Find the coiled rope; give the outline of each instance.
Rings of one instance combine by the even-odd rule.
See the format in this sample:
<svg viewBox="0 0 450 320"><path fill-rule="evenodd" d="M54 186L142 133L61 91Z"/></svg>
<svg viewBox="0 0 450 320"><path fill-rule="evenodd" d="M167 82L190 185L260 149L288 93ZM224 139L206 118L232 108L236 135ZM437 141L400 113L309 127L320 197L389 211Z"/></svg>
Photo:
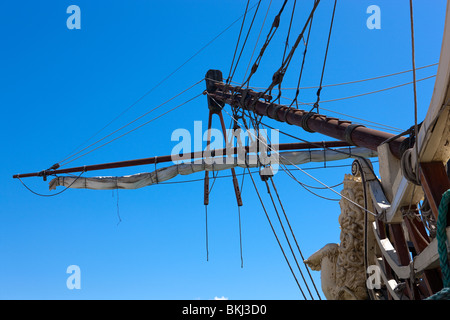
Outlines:
<svg viewBox="0 0 450 320"><path fill-rule="evenodd" d="M437 229L437 233L436 237L438 242L438 251L440 263L441 270L443 277L443 284L444 288L440 291L433 295L427 298L427 300L450 300L450 269L448 261L447 247L446 243L447 239L446 231L448 207L450 202L450 189L443 194L438 210Z"/></svg>

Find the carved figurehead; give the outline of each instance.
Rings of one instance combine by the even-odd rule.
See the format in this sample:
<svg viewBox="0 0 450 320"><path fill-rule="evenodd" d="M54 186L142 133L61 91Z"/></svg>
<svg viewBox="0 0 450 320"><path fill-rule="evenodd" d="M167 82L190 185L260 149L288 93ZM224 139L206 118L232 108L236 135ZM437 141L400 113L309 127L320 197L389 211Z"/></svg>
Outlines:
<svg viewBox="0 0 450 320"><path fill-rule="evenodd" d="M360 300L368 298L366 288L366 277L364 263L364 210L343 198L340 201L341 213L339 217L339 223L341 227L340 244L329 243L309 257L305 262L312 270L321 271L321 277L322 289L326 298L330 300ZM350 175L345 175L344 182L344 188L341 194L362 206L364 199L363 189L361 178Z"/></svg>

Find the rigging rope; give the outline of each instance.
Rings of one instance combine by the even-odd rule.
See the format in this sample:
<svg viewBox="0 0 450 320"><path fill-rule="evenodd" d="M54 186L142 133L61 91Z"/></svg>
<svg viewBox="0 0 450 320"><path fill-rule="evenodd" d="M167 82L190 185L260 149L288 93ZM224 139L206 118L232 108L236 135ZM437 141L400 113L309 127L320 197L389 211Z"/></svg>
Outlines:
<svg viewBox="0 0 450 320"><path fill-rule="evenodd" d="M269 195L275 211L279 222L286 240L290 249L292 255L302 278L310 295L312 300L314 300L314 298L310 290L307 282L304 276L297 259L294 251L292 247L280 216L274 200L268 183L266 179L264 181L266 185L267 189ZM272 184L273 182L272 176L268 178L272 180ZM285 217L286 219L286 214Z"/></svg>
<svg viewBox="0 0 450 320"><path fill-rule="evenodd" d="M264 94L272 90L274 86L281 82L282 82L283 78L295 52L300 42L303 38L304 33L307 27L310 23L317 7L320 1L321 0L315 0L314 5L307 20L304 25L303 29L297 38L288 55L282 63L280 68L273 74L272 78L272 82L270 86L265 90Z"/></svg>
<svg viewBox="0 0 450 320"><path fill-rule="evenodd" d="M412 51L411 49L412 57L413 80L414 103L414 134L418 143L418 132L419 128L418 127L418 116L417 94L416 81L415 58L415 48L414 29L413 6L412 0L410 0L410 10L411 32L411 39ZM416 142L415 152L416 160L416 172L419 172L419 155L418 146Z"/></svg>
<svg viewBox="0 0 450 320"><path fill-rule="evenodd" d="M271 193L270 188L268 184L266 179L264 179L269 194L275 211L277 215L279 222L284 234L299 271L301 275L309 293L312 299L314 300L313 295L312 295L307 282L300 267L293 249L291 245L282 222L277 208ZM304 298L307 299L297 279L287 258L283 248L274 229L261 198L259 194L258 190L254 181L250 170L247 165L247 169L251 177L253 184L265 213L269 223L276 238L282 252L294 278ZM235 125L242 129L242 125L231 115L232 120L234 121ZM258 125L251 116L249 116L256 130ZM242 245L241 247L241 267L242 265ZM259 139L259 129L257 138L255 139ZM244 174L242 181L242 185L245 176ZM213 97L213 101L217 102ZM241 118L245 119L243 115ZM240 210L239 213L240 216Z"/></svg>
<svg viewBox="0 0 450 320"><path fill-rule="evenodd" d="M67 165L67 164L76 160L98 149L123 137L152 122L169 113L192 101L199 97L199 96L203 95L203 92L199 94L180 104L175 107L148 121L142 124L135 128L130 130L115 138L93 149L86 152L71 160L64 163L63 165Z"/></svg>
<svg viewBox="0 0 450 320"><path fill-rule="evenodd" d="M290 106L289 105L290 109L295 101L297 107L298 109L298 100L297 100L300 90L300 86L301 80L303 73L306 57L312 27L314 17L312 17L309 26L307 37L305 44L305 48L303 54L301 66L299 75L297 85L295 96ZM283 88L279 88L280 91Z"/></svg>
<svg viewBox="0 0 450 320"><path fill-rule="evenodd" d="M294 258L295 262L303 280L312 299L314 300L313 296L299 264L295 253L290 242L284 226L280 216L276 205L274 200L268 183L266 179L264 179L270 197L275 211L279 222L286 240L290 249L291 253ZM281 203L281 199L276 191L279 202L284 213L285 218L287 221L292 234L293 233L292 229L288 220L287 216ZM254 124L256 130L258 125L250 115L250 118ZM237 120L232 117L235 122L235 124L242 128L242 126ZM274 230L269 218L267 212L265 211L270 224L271 224L273 230ZM301 253L297 242L294 236L299 252ZM284 255L284 251L282 248L279 241L278 241L281 249L282 249ZM301 288L300 289L304 297L305 296ZM274 233L277 239L278 240L275 230ZM272 178L272 183L275 188L274 183ZM286 255L285 257L285 258L289 265ZM257 190L255 183L254 185L256 190ZM266 209L262 203L264 210ZM310 274L311 281L313 281L312 278ZM252 176L252 180L254 184L254 181ZM257 139L261 139L258 136ZM247 168L250 174L250 170ZM314 281L313 283L316 288ZM320 296L318 293L319 298L320 300ZM243 176L243 180L244 178L246 176ZM302 256L302 257L304 261L304 257ZM296 280L298 285L297 278ZM307 267L305 263L306 269ZM292 268L290 267L292 272ZM247 126L246 127L248 130ZM258 195L259 196L259 192Z"/></svg>
<svg viewBox="0 0 450 320"><path fill-rule="evenodd" d="M320 198L331 201L336 201L336 202L340 201L340 199L336 199L325 197L316 193L311 190L310 189L310 188L317 189L328 189L324 187L322 187L312 186L300 181L292 174L290 169L284 164L281 163L279 164L282 170L291 178L295 181L306 190L312 194ZM343 182L333 186L330 186L330 188L333 188L342 184L343 184ZM261 122L260 125L261 123L264 128L265 125ZM275 150L273 150L269 147L273 152ZM326 161L326 158L324 158L324 161ZM324 150L325 152L325 147Z"/></svg>
<svg viewBox="0 0 450 320"><path fill-rule="evenodd" d="M293 8L292 11L289 26L284 49L282 61L285 59L285 55L288 47L289 45L289 40L292 24L295 11L296 5L296 0L294 0Z"/></svg>
<svg viewBox="0 0 450 320"><path fill-rule="evenodd" d="M317 288L315 282L312 277L308 266L304 261L306 260L302 253L302 252L296 238L288 218L285 210L278 192L273 179L274 178L270 178L272 185L277 197L286 220L292 236L296 245L309 276L310 279L313 285L317 295L321 301L321 297Z"/></svg>
<svg viewBox="0 0 450 320"><path fill-rule="evenodd" d="M443 276L443 281L444 287L450 287L450 269L448 260L447 247L446 243L447 241L446 229L447 223L447 216L449 207L450 199L450 189L443 194L438 210L437 228L437 232L436 236L438 241L438 248L441 269Z"/></svg>
<svg viewBox="0 0 450 320"><path fill-rule="evenodd" d="M339 112L329 109L321 107L321 109L329 112L345 116L349 118L355 119L359 120L363 122L371 123L373 125L366 125L375 128L379 128L384 130L396 132L403 132L403 130L399 128L387 125L373 121L358 117L357 117L340 112ZM285 97L282 97L282 98L290 101L294 101L293 99ZM307 103L303 103L306 104L307 104ZM308 103L309 106L310 104Z"/></svg>
<svg viewBox="0 0 450 320"><path fill-rule="evenodd" d="M325 197L318 194L310 190L309 187L311 187L300 181L290 172L291 170L292 169L288 169L287 166L283 165L280 165L280 166L285 173L291 178L295 181L306 190L312 194L316 196L325 200L334 201L338 202L341 199L337 199ZM328 187L326 188L321 188L324 189L328 189ZM316 189L318 189L317 186Z"/></svg>
<svg viewBox="0 0 450 320"><path fill-rule="evenodd" d="M265 16L256 41L248 64L242 81L244 84L245 78L246 76L251 64L255 51L259 42L260 37L262 33L263 28L265 25L266 20L272 3L272 0L270 0ZM248 84L247 82L247 86L248 88Z"/></svg>
<svg viewBox="0 0 450 320"><path fill-rule="evenodd" d="M241 268L243 268L243 260L242 243L242 237L241 220L241 212L240 210L241 206L238 206L238 216L239 234L239 238L240 250L240 254Z"/></svg>
<svg viewBox="0 0 450 320"><path fill-rule="evenodd" d="M160 108L184 93L196 86L205 80L206 79L202 79L177 94L159 105L155 107L128 123L117 129L111 133L91 144L82 149L68 157L67 157L57 163L62 166L64 162L68 163L72 161L67 162L66 161L70 159L84 151L104 140L114 134L120 131L134 123L144 117L156 110Z"/></svg>
<svg viewBox="0 0 450 320"><path fill-rule="evenodd" d="M228 75L227 83L233 79L231 78L233 78L237 68L244 49L251 31L252 27L259 9L259 8L261 1L261 0L259 1L252 20L247 33L246 37L242 46L237 60L232 73Z"/></svg>
<svg viewBox="0 0 450 320"><path fill-rule="evenodd" d="M350 118L377 125L372 127L384 128L386 130L398 132L402 132L403 130L399 128L387 125L369 120L353 116L343 113L332 110L325 108L321 107L321 109L329 112L345 116L349 118Z"/></svg>
<svg viewBox="0 0 450 320"><path fill-rule="evenodd" d="M317 99L313 107L310 112L315 108L318 113L319 111L319 104L323 81L325 69L328 53L331 36L333 26L334 22L337 0L335 0L333 10L328 37L323 66L321 76L319 87L316 94L317 95Z"/></svg>
<svg viewBox="0 0 450 320"><path fill-rule="evenodd" d="M120 217L119 204L119 190L117 187L116 192L116 202L117 216L119 220L117 224L118 225L122 222L121 215Z"/></svg>
<svg viewBox="0 0 450 320"><path fill-rule="evenodd" d="M236 55L240 40L243 29L243 27L245 23L247 12L250 1L251 0L248 0L247 3L244 14L244 16L239 33L235 49L230 67L229 73L229 76L226 81L227 84L231 81L230 76Z"/></svg>
<svg viewBox="0 0 450 320"><path fill-rule="evenodd" d="M20 177L17 177L24 187L32 193L39 196L44 197L49 197L56 196L61 194L70 188L81 176L85 171L82 171L70 185L69 185L64 189L59 192L52 194L43 194L36 192L29 187L22 181Z"/></svg>
<svg viewBox="0 0 450 320"><path fill-rule="evenodd" d="M413 71L413 69L408 69L410 70L406 70L389 74L374 77L357 80L350 81L339 83L322 85L323 88L327 87L331 87L338 86L354 84L363 82L376 80L380 79L394 76L399 75ZM437 65L440 63L436 63L432 64L416 68L415 71L419 70L432 67ZM299 87L298 89L302 90L311 89L316 89L320 87L318 86L309 86L305 87ZM283 87L280 89L285 90L297 90L297 87ZM265 87L251 86L249 88L257 90L265 89ZM238 84L240 84L234 81L231 81L233 83Z"/></svg>
<svg viewBox="0 0 450 320"><path fill-rule="evenodd" d="M239 234L240 252L241 268L243 268L243 256L242 237L241 218L241 212L240 210L241 206L238 206L238 210L239 228ZM239 190L241 198L242 198L243 187L245 175L245 167L243 170L242 176L241 185ZM232 176L231 174L230 176Z"/></svg>
<svg viewBox="0 0 450 320"><path fill-rule="evenodd" d="M327 100L321 101L321 103L325 103L339 101L354 98L385 91L398 88L404 86L429 79L434 77L437 75L432 75L415 81L409 82L394 86L382 89L364 93L346 97L331 99L332 100ZM300 104L310 105L313 103L301 103Z"/></svg>
<svg viewBox="0 0 450 320"><path fill-rule="evenodd" d="M331 150L338 153L345 154L349 156L349 158L354 157L359 159L367 163L367 159L365 158L351 153L351 148L349 148L350 153L339 149L334 149L329 147L325 145L320 145L316 143L297 137L278 129L276 129L264 123L261 123L265 126L273 130L277 130L281 133L285 135L300 141L309 143L317 147L322 148L329 150ZM371 166L367 166L372 172L373 175L376 176L375 172Z"/></svg>
<svg viewBox="0 0 450 320"><path fill-rule="evenodd" d="M444 288L439 292L427 298L427 300L450 300L450 268L448 259L447 238L446 230L447 224L447 215L449 210L450 198L450 188L442 196L440 204L438 210L437 227L437 231L436 236L438 243L438 247L439 259L441 270L443 277L443 284Z"/></svg>
<svg viewBox="0 0 450 320"><path fill-rule="evenodd" d="M143 95L138 99L102 128L90 137L77 147L70 153L61 162L65 160L70 156L83 145L92 139L108 127L127 112L148 95L157 88L165 82L181 69L189 62L198 55L233 26L240 20L242 19L244 15L241 15L223 30L202 47L198 50L190 57L186 60L173 71L165 77L150 89ZM255 4L247 11L251 11L257 5Z"/></svg>
<svg viewBox="0 0 450 320"><path fill-rule="evenodd" d="M205 205L205 236L206 254L206 260L209 261L209 252L208 235L208 216L207 205Z"/></svg>
<svg viewBox="0 0 450 320"><path fill-rule="evenodd" d="M377 216L377 214L373 213L373 212L366 209L354 201L344 196L340 193L332 188L313 176L308 173L293 163L288 159L279 154L279 152L275 150L273 150L263 141L258 137L254 135L250 130L249 133L262 143L265 144L263 145L269 149L266 150L270 150L278 154L278 156L282 158L298 169L309 177L322 185L339 196L353 204L368 213L372 214L373 216ZM330 149L336 152L340 152L346 154L352 155L348 153L342 151L334 150L330 148L323 146L325 148ZM222 109L226 114L232 118L238 123L240 123L235 119L224 109ZM209 96L215 103L219 105L217 101L210 94ZM268 127L273 129L275 129L271 127L267 125L265 125ZM303 139L297 138L295 138L301 140ZM360 158L365 160L364 158L360 157Z"/></svg>
<svg viewBox="0 0 450 320"><path fill-rule="evenodd" d="M351 96L344 97L321 101L321 103L326 103L339 101L349 99L356 98L368 95L382 92L394 89L414 83L414 82L409 82L390 87L374 91L359 94ZM323 108L323 109L334 113L344 115L356 119L375 124L386 128L388 128L384 130L396 131L401 132L402 130L398 128L386 125L372 121L352 116L342 113ZM436 76L437 75L432 75L415 81L416 83L427 80ZM313 102L297 102L301 105L306 105L313 106ZM291 101L291 106L293 103L295 100L287 97L281 97L284 99ZM377 127L376 125L371 127Z"/></svg>
<svg viewBox="0 0 450 320"><path fill-rule="evenodd" d="M284 61L287 49L289 45L289 41L292 24L296 6L296 0L294 0L290 21L285 43L283 54L282 61ZM278 100L280 100L281 94L281 81L278 85L279 94L278 95Z"/></svg>
<svg viewBox="0 0 450 320"><path fill-rule="evenodd" d="M247 79L248 80L245 80L241 86L242 87L248 83L253 75L257 70L261 60L264 54L266 49L270 43L278 28L280 23L280 18L283 11L288 0L284 0L284 2L279 12L276 17L275 17L270 30L269 31L268 35L266 36L266 40L261 49L259 54L254 63L251 69L251 71Z"/></svg>
<svg viewBox="0 0 450 320"><path fill-rule="evenodd" d="M205 178L200 178L198 179L193 179L177 181L170 181L160 182L157 184L151 184L148 186L152 186L168 184L179 184L184 183L199 182L203 182ZM349 167L353 166L350 164L347 164L343 165L327 166L326 169L330 168L336 168ZM318 167L313 167L303 168L303 170L307 170L324 169L324 168L325 167L322 166ZM228 178L232 177L232 175L218 175L215 179ZM308 186L308 187L316 189L327 189L324 187L312 186ZM333 188L341 185L343 184L342 182L332 186L329 186ZM247 173L239 173L241 174L236 174L236 176L243 176ZM290 169L290 171L298 171L298 169ZM251 173L258 173L258 171L254 171Z"/></svg>
<svg viewBox="0 0 450 320"><path fill-rule="evenodd" d="M253 185L266 216L266 218L268 221L270 226L284 257L293 277L294 277L295 281L305 300L307 299L297 278L293 270L284 250L278 237L272 223L265 207L262 199L255 182L253 178L252 174L248 167L247 168L248 172L252 181Z"/></svg>

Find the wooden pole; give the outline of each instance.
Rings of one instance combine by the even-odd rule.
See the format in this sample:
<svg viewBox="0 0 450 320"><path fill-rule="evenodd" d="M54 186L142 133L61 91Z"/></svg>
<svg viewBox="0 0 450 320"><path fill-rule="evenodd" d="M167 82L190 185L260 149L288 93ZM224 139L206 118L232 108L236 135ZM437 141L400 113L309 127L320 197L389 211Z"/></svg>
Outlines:
<svg viewBox="0 0 450 320"><path fill-rule="evenodd" d="M377 151L378 146L389 139L388 144L393 155L400 160L401 156L401 144L406 138L381 131L367 128L363 126L352 124L352 122L302 110L270 102L258 100L264 96L260 93L234 86L226 85L222 83L216 83L218 90L213 93L209 93L209 97L219 103L226 103L233 106L239 106L247 110L252 111L261 116L266 116L275 120L298 126L310 132L317 132L353 145L367 148L371 150Z"/></svg>
<svg viewBox="0 0 450 320"><path fill-rule="evenodd" d="M70 168L51 170L44 170L39 172L19 174L13 175L13 178L19 178L45 176L57 174L61 174L109 169L128 167L152 164L171 162L175 160L174 157L185 160L190 160L204 158L204 151L198 151L185 154L173 155L158 156L146 158L130 160L98 164L74 167ZM331 141L327 142L295 143L290 143L275 145L270 145L268 146L280 151L291 150L300 150L304 149L346 147L350 145L348 143L340 141ZM207 155L213 157L217 154L226 154L227 148L213 150ZM239 149L235 146L232 150L232 154L237 154ZM250 149L247 145L245 148L246 152L250 152Z"/></svg>

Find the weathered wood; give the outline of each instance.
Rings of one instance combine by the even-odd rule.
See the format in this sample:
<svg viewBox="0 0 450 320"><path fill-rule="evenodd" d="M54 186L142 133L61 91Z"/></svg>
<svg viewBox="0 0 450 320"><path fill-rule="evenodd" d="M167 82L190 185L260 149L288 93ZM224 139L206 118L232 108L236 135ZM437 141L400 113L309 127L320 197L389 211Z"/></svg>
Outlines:
<svg viewBox="0 0 450 320"><path fill-rule="evenodd" d="M386 239L387 237L386 230L386 226L384 222L379 219L376 219L374 223L374 230L373 230L376 235L376 237L380 247L380 241L377 239ZM387 286L395 288L397 281L394 279L392 269L387 260L380 257L382 259L383 263L383 268L385 275L388 280ZM397 295L392 293L392 290L388 290L388 295L390 299L397 299L398 297Z"/></svg>
<svg viewBox="0 0 450 320"><path fill-rule="evenodd" d="M439 266L439 255L437 247L437 240L435 237L430 243L420 254L415 257L415 268L417 272L421 272L424 270L428 270L437 269ZM448 239L450 239L450 227L447 227L446 231Z"/></svg>
<svg viewBox="0 0 450 320"><path fill-rule="evenodd" d="M401 224L389 224L390 234L393 240L393 243L397 253L400 264L403 266L409 266L411 262L410 254L406 240L403 231ZM406 286L408 294L411 299L420 299L418 290L416 286L411 286L410 281L406 280ZM408 275L411 276L411 271L408 267ZM409 279L409 277L408 277L404 279Z"/></svg>
<svg viewBox="0 0 450 320"><path fill-rule="evenodd" d="M235 193L237 204L238 206L242 206L243 204L240 191L239 186L234 168L231 168L232 175L232 179ZM228 140L226 133L226 129L222 113L221 111L218 115L219 115L221 125L225 142L226 144Z"/></svg>
<svg viewBox="0 0 450 320"><path fill-rule="evenodd" d="M412 217L407 215L404 220L406 226L408 230L409 237L413 244L417 254L421 252L428 246L430 241L428 236L425 231L423 224L418 217Z"/></svg>
<svg viewBox="0 0 450 320"><path fill-rule="evenodd" d="M382 215L386 215L385 214L390 207L390 204L388 200L387 200L379 182L375 180L368 182L370 194L373 201L372 201L375 208L378 214Z"/></svg>
<svg viewBox="0 0 450 320"><path fill-rule="evenodd" d="M217 83L221 83L223 80L223 76L221 71L219 70L208 70L205 76L206 88L207 93L212 93L216 91L218 87L217 88ZM208 96L207 98L208 106L209 110L213 113L217 114L220 113L225 103L221 102L217 103L214 101Z"/></svg>
<svg viewBox="0 0 450 320"><path fill-rule="evenodd" d="M344 141L351 141L354 145L367 148L376 151L378 146L387 140L393 139L388 143L392 153L396 158L400 159L401 155L401 150L400 146L405 137L400 137L394 138L395 135L381 131L367 128L363 126L358 126L351 130L347 129L353 124L348 121L343 121L336 118L328 118L324 115L312 113L302 110L270 102L262 101L252 97L248 99L242 99L242 94L232 94L225 92L216 91L215 93L210 93L209 96L219 103L226 103L232 105L238 105L245 109L252 111L261 116L267 116L278 121L283 122L301 127L306 130L316 132ZM239 87L234 87L230 89L239 92Z"/></svg>
<svg viewBox="0 0 450 320"><path fill-rule="evenodd" d="M420 179L424 191L436 220L438 219L438 209L442 196L442 194L450 188L450 182L445 169L444 164L440 161L435 162L420 163ZM450 226L450 215L447 215L447 226Z"/></svg>
<svg viewBox="0 0 450 320"><path fill-rule="evenodd" d="M373 223L374 228L373 228L376 241L377 241L380 249L385 261L391 270L401 279L408 279L410 275L409 262L405 264L406 260L402 261L401 257L404 258L404 255L398 253L396 249L388 238L378 234L378 226L376 222Z"/></svg>
<svg viewBox="0 0 450 320"><path fill-rule="evenodd" d="M413 244L417 258L430 244L430 240L423 224L418 216L412 217L407 215L404 220L406 226L408 230L408 234ZM427 291L426 295L430 296L435 293L442 289L442 282L439 270L436 269L432 270L425 270L424 272L423 281L425 285Z"/></svg>
<svg viewBox="0 0 450 320"><path fill-rule="evenodd" d="M392 188L394 192L394 196L391 205L388 209L386 213L386 223L401 223L403 220L401 209L402 207L417 203L420 201L423 196L423 192L421 188L415 185L409 181L401 174L399 174L396 179Z"/></svg>
<svg viewBox="0 0 450 320"><path fill-rule="evenodd" d="M381 183L385 192L386 198L392 203L394 196L392 185L393 186L399 172L401 173L400 160L393 156L388 145L387 144L383 144L377 148L379 163L379 171Z"/></svg>
<svg viewBox="0 0 450 320"><path fill-rule="evenodd" d="M392 277L388 277L385 268L386 264L385 260L381 258L377 258L375 262L375 263L378 267L380 269L381 277L386 286L389 299L390 300L400 300L400 297L395 290L398 284L398 282L394 279Z"/></svg>

